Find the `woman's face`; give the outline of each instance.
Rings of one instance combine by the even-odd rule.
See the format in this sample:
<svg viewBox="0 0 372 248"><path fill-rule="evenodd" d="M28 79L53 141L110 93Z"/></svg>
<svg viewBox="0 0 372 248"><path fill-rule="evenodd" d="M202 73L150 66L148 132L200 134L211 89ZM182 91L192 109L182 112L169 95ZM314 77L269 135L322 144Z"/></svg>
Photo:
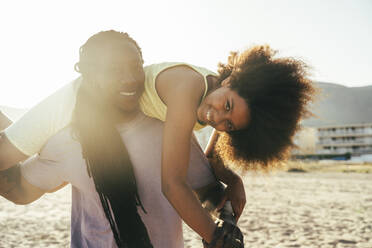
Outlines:
<svg viewBox="0 0 372 248"><path fill-rule="evenodd" d="M213 91L207 95L200 105L197 110L197 114L198 122L205 125L209 125L213 127L219 131L232 131L244 129L248 126L250 119L250 110L248 105L244 99L235 91L229 87L229 77L222 82L221 87Z"/></svg>
<svg viewBox="0 0 372 248"><path fill-rule="evenodd" d="M99 85L100 95L104 97L104 101L110 102L120 109L126 112L130 112L137 109L139 97L143 94L145 75L143 68L143 61L140 53L135 45L129 42L124 44L120 48L104 49L97 62L96 69L93 73L92 79Z"/></svg>

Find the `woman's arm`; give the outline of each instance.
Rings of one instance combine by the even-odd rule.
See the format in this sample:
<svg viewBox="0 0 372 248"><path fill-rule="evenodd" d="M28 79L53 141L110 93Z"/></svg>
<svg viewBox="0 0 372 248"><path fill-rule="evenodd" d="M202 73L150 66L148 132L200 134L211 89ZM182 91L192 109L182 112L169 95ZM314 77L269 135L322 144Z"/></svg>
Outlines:
<svg viewBox="0 0 372 248"><path fill-rule="evenodd" d="M246 198L243 181L242 181L241 177L229 168L224 165L223 162L216 153L215 148L214 150L219 134L219 132L214 129L205 150L205 154L207 157L211 165L218 180L219 180L227 185L224 196L218 207L218 208L222 208L224 204L227 200L231 201L235 216L238 221L243 211L244 207L246 203Z"/></svg>
<svg viewBox="0 0 372 248"><path fill-rule="evenodd" d="M219 180L227 185L224 196L219 204L218 208L222 208L226 201L231 201L232 207L237 221L239 219L244 209L246 202L246 197L245 193L244 184L242 178L229 168L224 165L222 161L218 157L208 159L211 165L218 180Z"/></svg>
<svg viewBox="0 0 372 248"><path fill-rule="evenodd" d="M208 242L212 240L213 233L216 227L212 218L207 211L203 209L199 201L187 183L187 173L190 154L190 139L196 120L196 110L202 94L204 85L203 79L200 75L188 68L176 68L176 70L167 70L168 73L163 73L158 76L157 83L157 89L162 99L167 104L167 114L164 126L162 153L162 191L166 197L184 221L203 238ZM174 84L167 84L169 82Z"/></svg>

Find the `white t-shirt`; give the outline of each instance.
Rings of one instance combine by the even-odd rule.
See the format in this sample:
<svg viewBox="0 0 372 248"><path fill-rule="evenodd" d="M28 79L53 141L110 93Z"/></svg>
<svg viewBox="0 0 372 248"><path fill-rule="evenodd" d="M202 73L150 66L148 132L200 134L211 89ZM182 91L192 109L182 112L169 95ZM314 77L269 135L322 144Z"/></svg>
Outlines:
<svg viewBox="0 0 372 248"><path fill-rule="evenodd" d="M65 182L72 183L71 243L71 247L87 247L92 248L97 247L117 247L109 224L106 218L92 179L88 176L85 161L82 157L80 144L71 135L71 127L66 127L51 138L47 142L39 154L26 161L21 168L22 176L33 185L45 190L50 190ZM162 193L161 188L161 150L163 126L162 122L139 113L135 120L129 123L118 126L119 131L128 150L130 158L133 164L139 195L147 214L143 213L139 207L138 210L147 229L154 248L174 248L183 247L182 227L181 219ZM196 189L215 181L212 171L205 156L196 139L192 137L191 146L191 153L188 174L188 181L191 187Z"/></svg>

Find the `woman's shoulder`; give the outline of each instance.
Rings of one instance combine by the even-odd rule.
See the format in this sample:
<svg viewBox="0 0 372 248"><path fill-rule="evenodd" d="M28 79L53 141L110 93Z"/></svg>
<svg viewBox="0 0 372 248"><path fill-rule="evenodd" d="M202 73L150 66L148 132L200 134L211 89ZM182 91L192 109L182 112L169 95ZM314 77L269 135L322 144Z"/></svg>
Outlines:
<svg viewBox="0 0 372 248"><path fill-rule="evenodd" d="M204 76L194 69L187 64L183 64L179 63L172 66L167 67L158 73L156 80L157 87L160 87L160 84L166 84L166 87L176 89L187 90L188 88L193 89L199 89L203 90L204 86Z"/></svg>
<svg viewBox="0 0 372 248"><path fill-rule="evenodd" d="M187 99L190 103L194 102L198 103L203 94L204 90L205 90L204 77L200 74L191 68L185 65L179 65L181 66L172 67L159 73L159 74L156 80L156 88L159 95L168 107L170 103L175 101L179 102L182 98Z"/></svg>
<svg viewBox="0 0 372 248"><path fill-rule="evenodd" d="M188 63L182 62L161 62L163 63L158 63L149 65L144 67L145 72L146 76L151 74L156 75L162 73L172 74L173 73L186 73L190 75L191 76L200 76L204 77L208 75L215 75L217 74L203 67L196 66ZM186 76L188 75L183 75Z"/></svg>

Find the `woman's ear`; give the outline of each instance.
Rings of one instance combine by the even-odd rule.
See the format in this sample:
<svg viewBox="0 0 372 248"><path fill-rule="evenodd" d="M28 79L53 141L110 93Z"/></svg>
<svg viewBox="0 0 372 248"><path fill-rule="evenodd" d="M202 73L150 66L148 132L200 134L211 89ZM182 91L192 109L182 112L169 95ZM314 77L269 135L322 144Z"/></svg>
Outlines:
<svg viewBox="0 0 372 248"><path fill-rule="evenodd" d="M230 77L228 77L221 82L221 86L230 86Z"/></svg>

